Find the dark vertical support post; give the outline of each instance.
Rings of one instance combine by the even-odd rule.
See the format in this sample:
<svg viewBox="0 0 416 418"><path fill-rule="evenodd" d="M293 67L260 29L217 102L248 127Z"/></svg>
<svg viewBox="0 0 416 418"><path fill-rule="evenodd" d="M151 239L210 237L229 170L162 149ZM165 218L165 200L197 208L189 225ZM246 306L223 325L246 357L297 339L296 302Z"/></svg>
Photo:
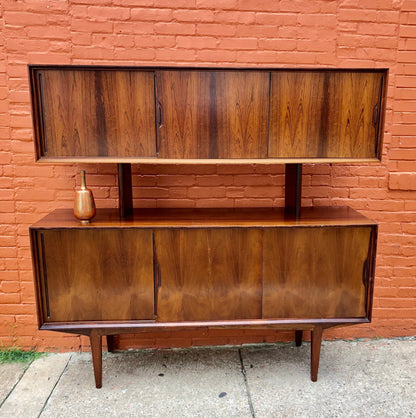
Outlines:
<svg viewBox="0 0 416 418"><path fill-rule="evenodd" d="M301 207L301 199L302 177L302 164L286 164L285 175L285 212L288 216L292 216L297 218L300 217Z"/></svg>
<svg viewBox="0 0 416 418"><path fill-rule="evenodd" d="M295 333L295 342L297 347L301 346L302 344L303 335L303 331L301 330L296 330Z"/></svg>
<svg viewBox="0 0 416 418"><path fill-rule="evenodd" d="M119 192L119 213L121 218L127 217L133 213L132 187L131 163L119 163L118 166Z"/></svg>
<svg viewBox="0 0 416 418"><path fill-rule="evenodd" d="M108 352L109 352L113 353L115 350L115 340L114 335L107 335L106 338L107 344L107 348Z"/></svg>

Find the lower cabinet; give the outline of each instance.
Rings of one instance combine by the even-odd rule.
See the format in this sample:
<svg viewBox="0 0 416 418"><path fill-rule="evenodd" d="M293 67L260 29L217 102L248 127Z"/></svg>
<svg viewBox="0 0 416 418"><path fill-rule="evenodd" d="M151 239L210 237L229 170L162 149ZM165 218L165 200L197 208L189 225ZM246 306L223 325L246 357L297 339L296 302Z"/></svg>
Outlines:
<svg viewBox="0 0 416 418"><path fill-rule="evenodd" d="M348 208L305 209L300 220L286 219L283 213L271 210L227 211L152 212L138 211L129 220L119 220L113 212L85 227L74 221L71 212L57 211L32 226L30 233L34 266L39 325L41 329L89 335L91 342L97 388L101 386L101 338L106 335L109 349L115 344L112 336L122 333L132 333L155 329L167 330L222 327L292 329L296 331L297 344L301 343L303 330L311 331L311 377L314 382L317 378L322 331L329 327L371 322L371 314L377 225Z"/></svg>
<svg viewBox="0 0 416 418"><path fill-rule="evenodd" d="M43 317L46 322L146 320L165 322L260 319L362 318L366 316L372 227L367 226L327 227L261 228L131 229L112 228L104 229L54 229L38 232L37 238Z"/></svg>

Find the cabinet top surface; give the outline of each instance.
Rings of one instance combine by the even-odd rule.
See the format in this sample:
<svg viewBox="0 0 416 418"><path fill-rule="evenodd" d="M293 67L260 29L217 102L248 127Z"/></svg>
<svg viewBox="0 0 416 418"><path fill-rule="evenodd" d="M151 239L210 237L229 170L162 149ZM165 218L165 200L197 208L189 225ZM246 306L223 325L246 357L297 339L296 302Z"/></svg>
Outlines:
<svg viewBox="0 0 416 418"><path fill-rule="evenodd" d="M75 65L37 64L29 64L28 66L29 70L47 69L68 70L123 70L127 71L136 70L148 70L152 71L157 70L162 70L193 71L239 71L243 70L250 71L310 71L323 72L321 71L340 72L346 71L351 72L386 72L390 69L388 67L372 68L367 67L357 68L342 67L338 68L332 67L283 67L253 66L249 67L245 66L226 67L216 66L151 66L99 65Z"/></svg>
<svg viewBox="0 0 416 418"><path fill-rule="evenodd" d="M71 209L58 209L52 212L31 227L35 229L62 228L81 228L85 229L94 228L198 228L251 227L336 226L361 225L377 225L374 221L370 220L356 211L348 207L306 207L302 209L300 219L286 216L283 208L253 208L187 209L157 208L135 209L133 215L121 220L117 209L99 209L96 216L89 225L84 226L75 218Z"/></svg>

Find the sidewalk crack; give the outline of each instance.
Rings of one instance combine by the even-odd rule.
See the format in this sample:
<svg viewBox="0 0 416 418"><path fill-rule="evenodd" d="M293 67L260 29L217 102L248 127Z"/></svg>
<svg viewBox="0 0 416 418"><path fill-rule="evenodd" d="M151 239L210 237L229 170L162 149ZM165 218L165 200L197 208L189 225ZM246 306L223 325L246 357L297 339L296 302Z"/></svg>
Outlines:
<svg viewBox="0 0 416 418"><path fill-rule="evenodd" d="M241 349L238 349L238 351L240 362L241 368L241 372L243 376L247 395L250 410L252 418L255 418L255 414L254 407L252 401L251 394L248 383L246 374L246 370L244 365L244 361L243 361Z"/></svg>
<svg viewBox="0 0 416 418"><path fill-rule="evenodd" d="M43 406L42 407L40 412L37 418L41 417L42 414L51 396L61 379L63 375L66 371L69 366L69 364L72 359L73 354L72 353L67 362L67 363L64 368L56 382L48 396Z"/></svg>
<svg viewBox="0 0 416 418"><path fill-rule="evenodd" d="M7 395L4 399L0 404L0 409L12 393L13 392L15 388L24 376L30 367L34 360L31 360L26 366L22 374L17 380L10 390Z"/></svg>

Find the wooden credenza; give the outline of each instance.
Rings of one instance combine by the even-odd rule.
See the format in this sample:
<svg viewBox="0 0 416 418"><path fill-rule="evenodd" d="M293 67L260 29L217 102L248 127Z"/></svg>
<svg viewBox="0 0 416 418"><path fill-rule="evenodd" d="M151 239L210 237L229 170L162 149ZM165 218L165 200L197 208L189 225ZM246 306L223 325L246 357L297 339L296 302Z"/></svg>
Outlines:
<svg viewBox="0 0 416 418"><path fill-rule="evenodd" d="M78 223L70 210L56 210L30 228L39 328L88 335L91 339L96 386L101 388L101 338L106 335L110 352L114 346L113 336L122 333L135 333L151 329L218 328L236 327L289 329L296 330L296 344L301 344L303 329L312 331L311 379L317 380L320 346L323 328L363 323L371 320L377 225L351 209L344 207L301 208L302 163L346 163L379 162L381 155L388 71L384 69L187 68L30 65L29 70L36 159L47 163L118 163L120 210L98 209L96 218L87 226ZM285 209L133 209L131 163L174 164L230 164L235 163L286 164Z"/></svg>
<svg viewBox="0 0 416 418"><path fill-rule="evenodd" d="M282 209L211 209L189 210L183 209L137 210L127 220L120 220L117 210L100 210L95 221L89 227L82 226L74 219L70 210L56 210L30 228L35 269L39 324L41 329L89 335L91 339L97 387L101 386L101 336L144 331L149 328L174 329L205 327L216 328L239 327L311 330L314 341L311 372L312 380L317 380L320 341L323 329L334 326L370 322L377 225L348 207L303 208L301 218L287 218Z"/></svg>

